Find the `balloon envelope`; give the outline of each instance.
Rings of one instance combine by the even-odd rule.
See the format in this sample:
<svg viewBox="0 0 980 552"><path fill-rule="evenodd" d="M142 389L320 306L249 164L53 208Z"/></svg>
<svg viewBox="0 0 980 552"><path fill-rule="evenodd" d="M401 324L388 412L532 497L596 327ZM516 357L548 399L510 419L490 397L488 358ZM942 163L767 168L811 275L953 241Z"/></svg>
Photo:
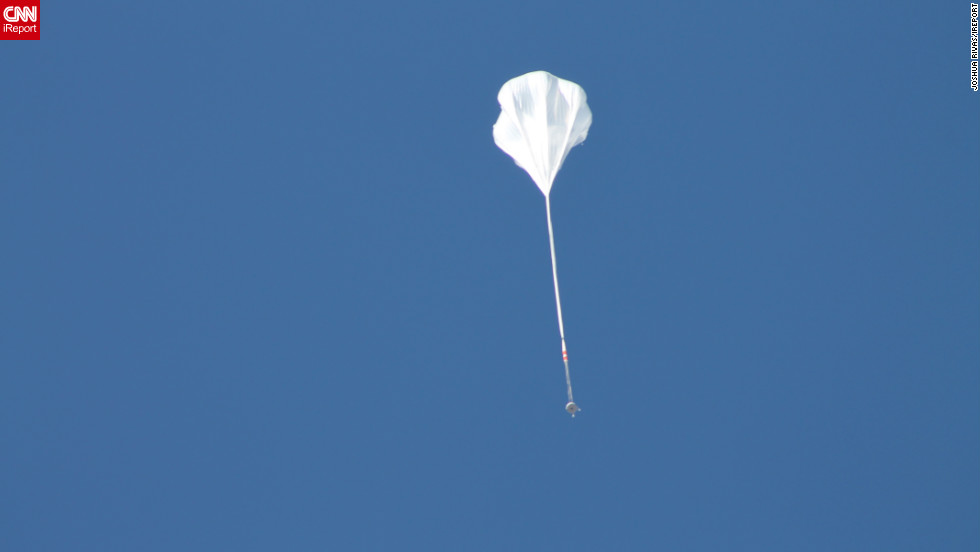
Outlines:
<svg viewBox="0 0 980 552"><path fill-rule="evenodd" d="M549 195L554 179L571 148L585 141L592 119L592 114L586 102L586 95L583 89L575 83L562 79L543 71L536 71L512 79L504 84L498 95L501 113L493 128L494 143L514 159L517 165L525 169L545 196Z"/></svg>

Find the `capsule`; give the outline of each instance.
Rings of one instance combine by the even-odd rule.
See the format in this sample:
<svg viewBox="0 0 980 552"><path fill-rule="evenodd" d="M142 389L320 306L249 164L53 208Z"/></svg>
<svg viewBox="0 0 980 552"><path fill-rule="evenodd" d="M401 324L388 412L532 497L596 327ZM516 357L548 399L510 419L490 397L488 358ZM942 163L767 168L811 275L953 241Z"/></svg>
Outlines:
<svg viewBox="0 0 980 552"><path fill-rule="evenodd" d="M566 406L565 410L574 417L576 413L579 409L577 405L573 402L569 401Z"/></svg>

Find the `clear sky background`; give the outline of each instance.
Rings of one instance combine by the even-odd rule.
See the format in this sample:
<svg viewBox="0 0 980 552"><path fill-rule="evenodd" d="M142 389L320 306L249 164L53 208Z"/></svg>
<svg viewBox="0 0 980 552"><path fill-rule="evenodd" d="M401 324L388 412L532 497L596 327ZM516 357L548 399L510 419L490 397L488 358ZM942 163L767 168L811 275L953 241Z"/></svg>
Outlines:
<svg viewBox="0 0 980 552"><path fill-rule="evenodd" d="M977 551L980 537L980 95L969 88L969 2L310 2L174 2L44 3L40 42L3 42L0 170L0 539L2 550L610 550ZM539 68L583 85L595 118L587 141L572 151L551 193L564 316L579 416L568 418L542 194L491 140L499 87L508 79Z"/></svg>

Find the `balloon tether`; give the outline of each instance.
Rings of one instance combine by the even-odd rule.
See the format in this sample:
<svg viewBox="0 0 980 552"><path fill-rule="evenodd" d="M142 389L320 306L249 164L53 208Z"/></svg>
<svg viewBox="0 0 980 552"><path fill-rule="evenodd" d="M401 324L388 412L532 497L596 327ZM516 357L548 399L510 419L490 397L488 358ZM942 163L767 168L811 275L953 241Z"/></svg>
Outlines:
<svg viewBox="0 0 980 552"><path fill-rule="evenodd" d="M565 342L559 290L557 274L556 259L550 205L550 194L545 194L546 200L546 209L553 274L553 279L555 291L558 321L562 347L562 353L565 370L568 402L565 408L573 418L579 409L573 399L573 394L569 368L567 348Z"/></svg>

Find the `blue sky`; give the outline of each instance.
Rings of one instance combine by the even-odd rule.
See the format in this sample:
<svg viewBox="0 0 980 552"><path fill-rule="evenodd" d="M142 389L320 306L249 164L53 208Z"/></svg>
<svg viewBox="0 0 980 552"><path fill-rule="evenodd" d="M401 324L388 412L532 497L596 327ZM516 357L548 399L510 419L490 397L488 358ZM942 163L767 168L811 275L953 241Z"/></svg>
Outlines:
<svg viewBox="0 0 980 552"><path fill-rule="evenodd" d="M348 3L110 3L45 5L40 42L5 42L0 150L0 438L0 549L30 550L976 550L980 542L980 96L969 88L969 3L790 3L436 2ZM542 195L525 173L492 143L497 91L507 79L539 68L577 82L587 91L595 119L587 141L572 151L551 192L563 306L579 417L567 417Z"/></svg>

